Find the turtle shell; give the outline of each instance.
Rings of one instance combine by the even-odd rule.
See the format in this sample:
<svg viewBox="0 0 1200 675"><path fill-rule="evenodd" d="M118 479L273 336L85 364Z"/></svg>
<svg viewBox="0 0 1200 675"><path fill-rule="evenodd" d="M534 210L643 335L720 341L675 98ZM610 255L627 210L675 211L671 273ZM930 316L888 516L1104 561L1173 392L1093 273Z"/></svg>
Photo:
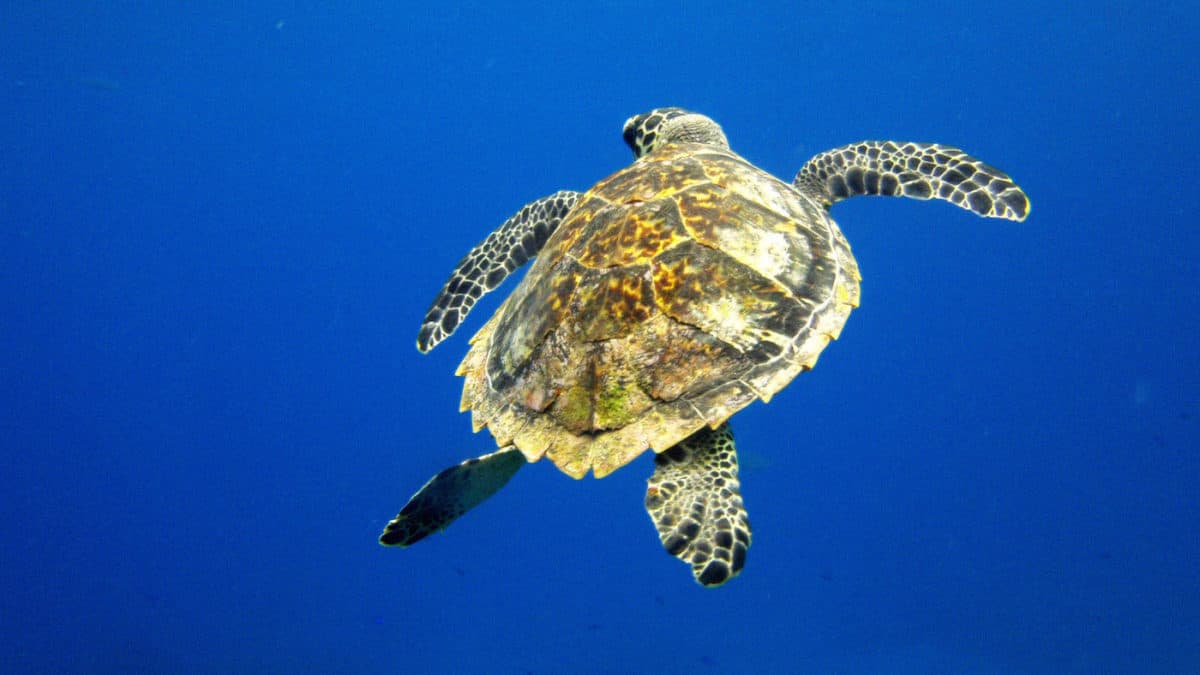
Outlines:
<svg viewBox="0 0 1200 675"><path fill-rule="evenodd" d="M471 342L471 348L457 371L465 377L461 410L470 410L476 431L487 426L500 446L515 444L531 463L546 455L564 472L578 479L590 469L601 478L650 448L661 453L706 425L715 427L757 398L767 401L799 373L812 367L827 343L838 336L851 310L858 305L860 275L848 244L826 209L729 150L700 143L667 144L604 180L587 192L544 246L523 280Z"/></svg>

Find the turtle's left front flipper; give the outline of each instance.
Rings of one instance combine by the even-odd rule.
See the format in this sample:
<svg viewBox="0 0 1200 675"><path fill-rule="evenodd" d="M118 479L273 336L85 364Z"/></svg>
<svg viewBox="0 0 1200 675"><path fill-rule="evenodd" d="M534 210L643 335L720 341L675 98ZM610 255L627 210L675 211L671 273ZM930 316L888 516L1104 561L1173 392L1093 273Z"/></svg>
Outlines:
<svg viewBox="0 0 1200 675"><path fill-rule="evenodd" d="M408 546L435 532L443 530L456 519L497 492L526 462L523 454L512 445L501 450L466 461L439 472L416 493L386 527L378 541L385 546Z"/></svg>
<svg viewBox="0 0 1200 675"><path fill-rule="evenodd" d="M741 496L735 445L727 422L714 430L706 427L655 457L656 470L648 481L645 505L659 533L661 542L667 551L692 566L696 581L707 587L719 586L741 572L751 540L751 529Z"/></svg>
<svg viewBox="0 0 1200 675"><path fill-rule="evenodd" d="M527 204L470 251L459 263L428 309L418 334L417 347L422 352L427 352L444 339L451 335L481 297L498 286L507 276L537 254L581 196L579 192L564 190Z"/></svg>

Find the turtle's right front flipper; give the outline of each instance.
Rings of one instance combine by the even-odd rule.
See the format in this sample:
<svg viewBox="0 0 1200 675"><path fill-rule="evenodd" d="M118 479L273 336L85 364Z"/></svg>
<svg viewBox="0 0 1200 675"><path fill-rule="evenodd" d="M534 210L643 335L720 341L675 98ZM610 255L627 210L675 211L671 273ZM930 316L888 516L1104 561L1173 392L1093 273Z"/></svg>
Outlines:
<svg viewBox="0 0 1200 675"><path fill-rule="evenodd" d="M1028 216L1030 206L1028 197L1008 175L957 148L937 144L893 141L862 141L821 153L810 159L796 175L793 184L799 191L827 207L847 198L862 195L874 195L945 200L980 216L1021 221Z"/></svg>
<svg viewBox="0 0 1200 675"><path fill-rule="evenodd" d="M571 191L561 191L527 204L469 252L460 262L434 300L426 314L418 335L417 346L421 352L427 352L438 343L452 334L482 295L494 289L510 274L539 252L541 248L578 201L582 193Z"/></svg>
<svg viewBox="0 0 1200 675"><path fill-rule="evenodd" d="M501 450L466 461L439 472L416 493L386 527L379 540L382 545L405 547L447 527L456 519L497 492L526 462L522 453L512 445Z"/></svg>

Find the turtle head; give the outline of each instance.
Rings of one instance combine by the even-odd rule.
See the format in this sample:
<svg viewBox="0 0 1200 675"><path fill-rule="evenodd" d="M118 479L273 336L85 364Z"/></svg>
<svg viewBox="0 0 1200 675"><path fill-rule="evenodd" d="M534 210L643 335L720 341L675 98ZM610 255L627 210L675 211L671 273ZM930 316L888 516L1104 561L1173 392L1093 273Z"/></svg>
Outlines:
<svg viewBox="0 0 1200 675"><path fill-rule="evenodd" d="M720 126L713 120L703 115L678 108L671 107L657 109L630 118L624 123L623 137L637 159L650 153L668 143L677 142L705 143L728 148L728 142Z"/></svg>

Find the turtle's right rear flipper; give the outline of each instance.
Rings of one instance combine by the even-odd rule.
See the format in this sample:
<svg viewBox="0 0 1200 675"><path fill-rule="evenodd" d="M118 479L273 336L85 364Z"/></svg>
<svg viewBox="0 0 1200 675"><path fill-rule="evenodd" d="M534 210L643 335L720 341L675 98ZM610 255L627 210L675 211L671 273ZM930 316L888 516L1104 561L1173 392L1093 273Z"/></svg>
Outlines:
<svg viewBox="0 0 1200 675"><path fill-rule="evenodd" d="M379 539L381 545L406 547L450 525L453 521L497 492L526 462L523 454L512 445L495 452L463 462L439 472L416 493L386 527Z"/></svg>
<svg viewBox="0 0 1200 675"><path fill-rule="evenodd" d="M707 587L719 586L741 572L751 540L751 529L740 492L735 445L729 424L725 423L714 430L706 427L655 457L656 470L648 482L645 505L659 533L662 544L668 552L692 566L696 581Z"/></svg>

